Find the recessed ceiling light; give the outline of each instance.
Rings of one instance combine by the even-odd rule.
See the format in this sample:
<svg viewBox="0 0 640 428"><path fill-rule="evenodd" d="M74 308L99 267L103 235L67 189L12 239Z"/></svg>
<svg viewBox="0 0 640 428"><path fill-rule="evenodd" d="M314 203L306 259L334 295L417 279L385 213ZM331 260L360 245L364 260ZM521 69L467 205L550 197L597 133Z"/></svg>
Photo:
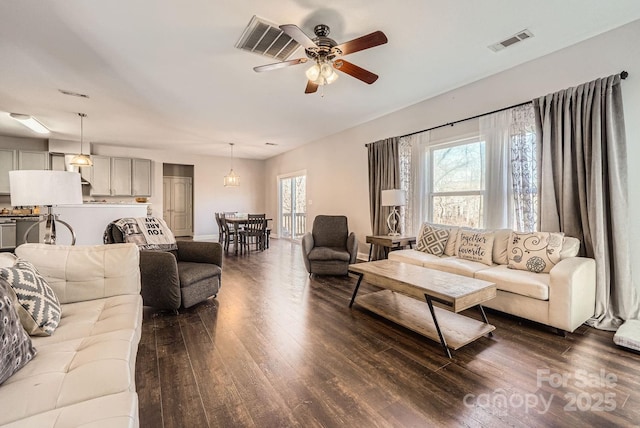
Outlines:
<svg viewBox="0 0 640 428"><path fill-rule="evenodd" d="M20 122L25 126L37 133L42 134L47 134L50 132L45 126L30 115L15 113L10 113L10 117Z"/></svg>
<svg viewBox="0 0 640 428"><path fill-rule="evenodd" d="M85 98L89 98L89 96L85 94L59 89L59 92L65 95L73 96L78 97Z"/></svg>

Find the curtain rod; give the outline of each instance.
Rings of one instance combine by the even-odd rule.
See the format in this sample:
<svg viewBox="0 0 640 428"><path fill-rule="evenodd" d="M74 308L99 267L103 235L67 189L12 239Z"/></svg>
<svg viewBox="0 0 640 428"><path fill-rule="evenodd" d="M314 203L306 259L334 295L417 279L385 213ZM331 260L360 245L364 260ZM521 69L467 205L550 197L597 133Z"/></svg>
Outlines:
<svg viewBox="0 0 640 428"><path fill-rule="evenodd" d="M458 123L488 115L514 108L528 104L533 101L528 101L517 104L491 111L491 112L484 113L463 119L458 120L440 125L406 134L400 136L397 138L402 138L412 136L420 133L429 131L447 126L453 126ZM623 80L628 77L628 72L623 70L620 74L620 78Z"/></svg>

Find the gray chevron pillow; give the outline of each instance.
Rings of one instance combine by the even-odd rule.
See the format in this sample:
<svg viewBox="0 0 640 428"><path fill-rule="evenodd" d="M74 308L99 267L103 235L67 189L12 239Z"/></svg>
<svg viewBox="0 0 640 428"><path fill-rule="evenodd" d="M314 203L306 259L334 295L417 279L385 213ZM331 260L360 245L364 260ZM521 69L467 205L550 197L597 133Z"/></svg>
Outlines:
<svg viewBox="0 0 640 428"><path fill-rule="evenodd" d="M0 277L7 281L15 293L20 304L17 308L23 326L30 335L51 335L60 322L61 308L57 297L44 278L39 274L34 266L28 261L18 258L13 267L0 268Z"/></svg>

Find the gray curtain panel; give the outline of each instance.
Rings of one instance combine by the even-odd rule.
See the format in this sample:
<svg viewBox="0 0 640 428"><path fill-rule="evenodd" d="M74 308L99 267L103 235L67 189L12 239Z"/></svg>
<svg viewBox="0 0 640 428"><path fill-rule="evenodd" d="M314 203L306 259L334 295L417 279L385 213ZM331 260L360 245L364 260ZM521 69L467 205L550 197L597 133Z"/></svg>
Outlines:
<svg viewBox="0 0 640 428"><path fill-rule="evenodd" d="M372 230L373 235L384 235L389 232L387 227L386 220L391 211L391 207L381 207L381 190L395 189L399 188L400 182L399 153L399 137L394 137L368 144L367 143L368 157L369 187L370 201L370 210ZM372 253L372 260L376 260L384 258L383 248L375 247Z"/></svg>
<svg viewBox="0 0 640 428"><path fill-rule="evenodd" d="M596 314L587 324L601 329L615 330L627 319L638 318L639 312L638 297L631 278L628 228L626 142L621 90L620 75L613 75L533 100L536 116L536 129L541 152L540 167L540 231L559 231L581 240L581 255L596 259Z"/></svg>

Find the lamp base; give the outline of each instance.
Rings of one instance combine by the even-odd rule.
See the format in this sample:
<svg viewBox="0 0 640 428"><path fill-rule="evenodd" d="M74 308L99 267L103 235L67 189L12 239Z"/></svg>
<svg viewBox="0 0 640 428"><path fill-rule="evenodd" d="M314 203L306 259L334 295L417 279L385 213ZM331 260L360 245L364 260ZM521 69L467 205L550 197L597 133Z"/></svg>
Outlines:
<svg viewBox="0 0 640 428"><path fill-rule="evenodd" d="M398 210L394 206L392 211L389 215L387 219L387 224L390 231L387 236L400 236L400 234L397 229L400 221L400 216Z"/></svg>
<svg viewBox="0 0 640 428"><path fill-rule="evenodd" d="M64 221L57 218L58 215L52 213L51 206L47 206L48 212L43 215L43 219L35 223L28 228L25 232L23 240L27 244L28 235L33 228L37 226L41 223L46 222L45 229L44 242L45 244L54 245L56 244L56 222L60 223L67 227L71 234L72 240L71 245L75 245L76 240L76 236L74 231L70 225Z"/></svg>

